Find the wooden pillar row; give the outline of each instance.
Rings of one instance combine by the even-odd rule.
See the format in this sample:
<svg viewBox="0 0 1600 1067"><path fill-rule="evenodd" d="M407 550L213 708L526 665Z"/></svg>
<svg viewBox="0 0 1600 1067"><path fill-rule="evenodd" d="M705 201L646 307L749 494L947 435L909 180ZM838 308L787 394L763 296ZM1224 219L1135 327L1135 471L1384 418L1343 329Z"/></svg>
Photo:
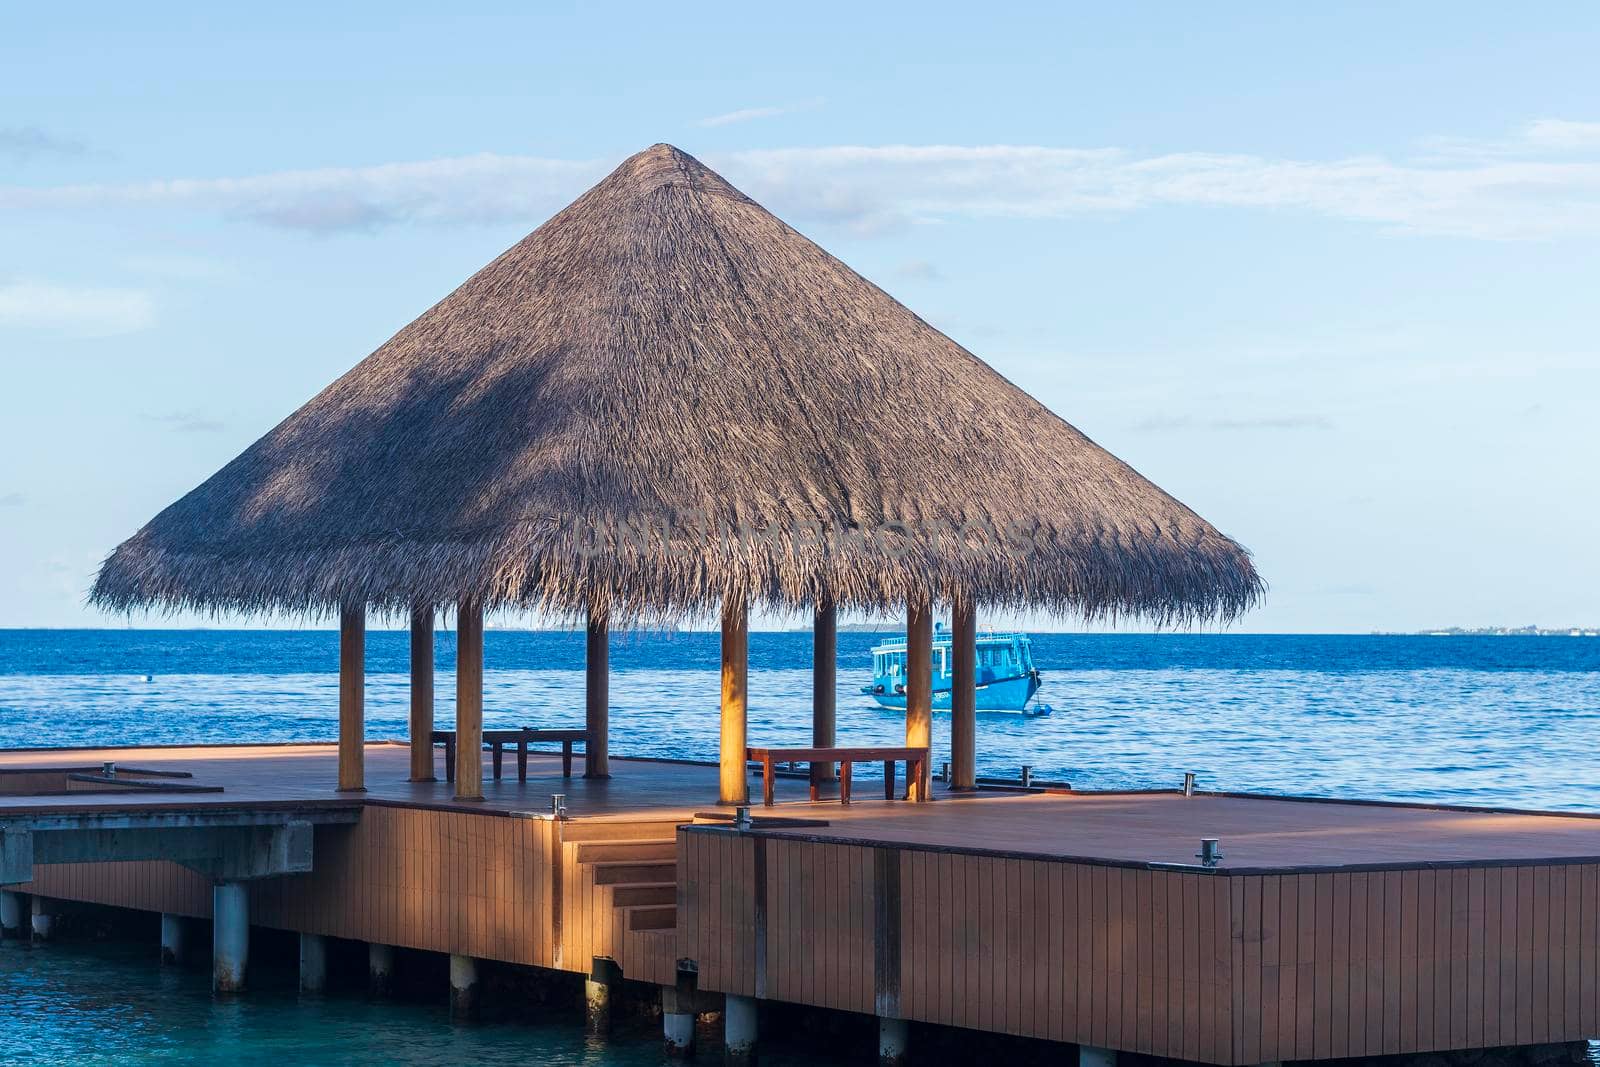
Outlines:
<svg viewBox="0 0 1600 1067"><path fill-rule="evenodd" d="M833 601L825 599L816 603L814 617L813 692L813 715L812 746L821 748L834 747L836 742L837 652L837 608ZM838 780L835 764L812 762L811 779L814 785L828 785Z"/></svg>
<svg viewBox="0 0 1600 1067"><path fill-rule="evenodd" d="M340 645L339 650L340 672L339 701L338 792L364 792L364 657L365 605L344 605L340 611Z"/></svg>
<svg viewBox="0 0 1600 1067"><path fill-rule="evenodd" d="M929 759L923 761L921 774L916 780L908 780L907 798L918 801L927 800L931 777L932 669L933 612L931 603L925 600L920 603L913 602L908 605L906 671L906 745L930 748Z"/></svg>
<svg viewBox="0 0 1600 1067"><path fill-rule="evenodd" d="M591 608L588 616L586 646L586 706L585 779L609 779L609 628L606 618Z"/></svg>
<svg viewBox="0 0 1600 1067"><path fill-rule="evenodd" d="M409 729L410 751L410 780L416 782L435 782L432 735L435 715L434 700L434 612L432 604L413 606L410 619L410 710Z"/></svg>
<svg viewBox="0 0 1600 1067"><path fill-rule="evenodd" d="M748 611L745 602L741 599L724 603L722 617L721 660L721 725L719 803L730 805L748 804L747 734Z"/></svg>
<svg viewBox="0 0 1600 1067"><path fill-rule="evenodd" d="M976 788L975 761L976 709L976 609L969 599L959 598L953 603L952 620L952 672L951 771L948 787L955 790L972 790Z"/></svg>
<svg viewBox="0 0 1600 1067"><path fill-rule="evenodd" d="M458 605L457 642L456 771L456 801L483 800L482 706L483 700L483 613L481 603L471 598L462 598Z"/></svg>

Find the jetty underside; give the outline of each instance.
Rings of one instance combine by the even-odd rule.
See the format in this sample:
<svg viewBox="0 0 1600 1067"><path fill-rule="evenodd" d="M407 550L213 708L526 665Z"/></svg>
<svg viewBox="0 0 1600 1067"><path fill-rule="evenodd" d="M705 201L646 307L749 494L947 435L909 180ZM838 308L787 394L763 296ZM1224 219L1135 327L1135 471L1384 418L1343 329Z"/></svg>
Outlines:
<svg viewBox="0 0 1600 1067"><path fill-rule="evenodd" d="M777 804L744 830L713 819L717 766L613 758L611 779L562 778L559 757L533 756L526 781L486 778L483 802L454 802L445 782L410 782L406 745L367 745L367 793L334 793L336 745L17 751L0 753L0 833L8 854L69 830L92 835L30 852L31 878L7 891L211 919L217 883L237 876L248 902L248 924L593 975L608 972L674 989L775 1001L1219 1064L1246 1064L1570 1042L1600 1034L1600 818L1179 792L935 795L935 803L807 801L804 780L780 780ZM196 851L199 831L234 830L252 810L257 825L315 838L302 856L235 876ZM185 790L167 792L148 782L130 791L49 770L107 763L190 775ZM170 859L148 858L166 831L188 843ZM1218 838L1223 859L1209 868L1195 858L1202 838ZM566 794L566 817L551 816L552 793Z"/></svg>

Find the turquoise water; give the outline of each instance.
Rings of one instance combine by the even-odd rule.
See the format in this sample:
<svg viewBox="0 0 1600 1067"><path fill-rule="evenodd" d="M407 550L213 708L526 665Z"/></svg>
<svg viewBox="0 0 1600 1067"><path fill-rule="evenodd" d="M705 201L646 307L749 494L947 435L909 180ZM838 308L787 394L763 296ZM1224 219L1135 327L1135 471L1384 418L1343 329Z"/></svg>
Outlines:
<svg viewBox="0 0 1600 1067"><path fill-rule="evenodd" d="M155 944L119 942L66 942L32 945L9 939L0 943L0 1064L227 1064L277 1067L358 1064L529 1064L643 1067L665 1063L658 1024L644 1019L627 1019L603 1040L589 1037L572 1012L535 1009L529 1021L451 1025L440 989L439 1004L375 1001L358 994L302 998L294 989L292 973L272 974L252 965L253 989L243 997L213 998L205 970L157 966ZM774 1047L763 1063L807 1067L829 1061ZM702 1047L703 1062L720 1062L720 1048Z"/></svg>

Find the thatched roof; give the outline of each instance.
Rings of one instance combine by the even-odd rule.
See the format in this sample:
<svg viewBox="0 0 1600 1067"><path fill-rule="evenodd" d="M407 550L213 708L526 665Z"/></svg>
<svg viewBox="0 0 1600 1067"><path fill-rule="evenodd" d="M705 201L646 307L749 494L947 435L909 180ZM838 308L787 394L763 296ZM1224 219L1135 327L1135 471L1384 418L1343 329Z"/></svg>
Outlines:
<svg viewBox="0 0 1600 1067"><path fill-rule="evenodd" d="M724 597L793 605L828 595L844 606L884 608L929 595L1095 616L1136 614L1166 622L1233 615L1255 602L1262 586L1246 551L948 338L685 153L660 144L637 155L459 287L113 552L100 571L91 599L100 606L315 611L355 601L386 609L475 595L488 605L576 612L596 603L619 616L669 616L712 609Z"/></svg>

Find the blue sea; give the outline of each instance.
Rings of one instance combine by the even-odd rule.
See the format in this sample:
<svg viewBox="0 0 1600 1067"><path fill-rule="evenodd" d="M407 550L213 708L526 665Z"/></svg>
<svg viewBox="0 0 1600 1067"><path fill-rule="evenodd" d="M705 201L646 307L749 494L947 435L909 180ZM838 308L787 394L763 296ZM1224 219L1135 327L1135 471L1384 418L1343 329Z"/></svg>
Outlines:
<svg viewBox="0 0 1600 1067"><path fill-rule="evenodd" d="M1192 769L1206 788L1600 811L1600 777L1592 773L1600 722L1600 638L1041 634L1034 641L1052 717L982 714L978 737L980 772L1014 777L1021 763L1088 788L1175 786ZM158 970L154 944L4 944L0 952L0 1063L173 1062L661 1064L659 1036L647 1023L602 1043L585 1037L573 1014L464 1028L450 1025L440 1004L371 1002L355 994L302 1003L282 975L239 1000L213 1000L203 972ZM335 737L337 635L328 631L0 631L0 746L326 740ZM718 637L707 633L615 635L611 649L614 752L711 760L717 751ZM492 631L486 635L486 724L573 726L583 719L583 636L575 633ZM751 634L750 735L754 743L801 743L809 735L811 641L806 633ZM843 743L903 738L903 716L874 706L858 690L869 679L871 635L846 633L839 640L839 731ZM369 737L402 737L407 713L407 634L372 631L367 643ZM801 1067L874 1060L869 1037L827 1054L777 1046L765 1059ZM452 717L453 634L438 635L438 720ZM948 750L948 715L935 715L935 745Z"/></svg>
<svg viewBox="0 0 1600 1067"><path fill-rule="evenodd" d="M1046 683L1039 697L1057 710L1048 719L983 713L978 726L979 773L1014 777L1028 763L1038 776L1098 789L1174 786L1192 769L1205 788L1600 811L1600 778L1593 774L1593 750L1600 733L1600 638L1562 637L1038 634L1034 654ZM336 732L337 634L331 631L0 630L0 746L333 740ZM714 760L718 744L718 634L701 632L615 634L611 651L613 753ZM574 726L583 722L583 634L492 629L486 636L485 725ZM810 730L811 635L801 632L750 635L750 738L756 744L805 744ZM839 638L839 743L903 740L903 715L872 704L859 690L869 680L873 634L842 633ZM368 736L401 738L406 733L408 636L401 631L372 631L368 638ZM440 632L437 643L438 721L453 717L453 633ZM948 752L948 714L935 715L936 763Z"/></svg>

